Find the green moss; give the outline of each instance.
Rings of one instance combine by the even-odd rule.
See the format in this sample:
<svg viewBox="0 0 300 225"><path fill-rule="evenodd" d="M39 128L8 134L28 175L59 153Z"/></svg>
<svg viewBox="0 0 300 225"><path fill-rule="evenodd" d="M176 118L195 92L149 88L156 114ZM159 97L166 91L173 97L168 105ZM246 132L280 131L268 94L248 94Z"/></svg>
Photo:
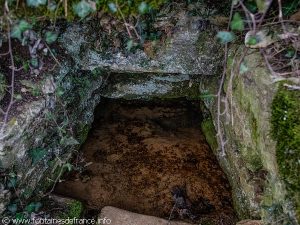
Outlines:
<svg viewBox="0 0 300 225"><path fill-rule="evenodd" d="M6 88L7 84L5 76L1 73L0 74L0 102L4 97L6 92Z"/></svg>
<svg viewBox="0 0 300 225"><path fill-rule="evenodd" d="M209 145L212 148L210 149L216 150L218 147L218 143L216 137L216 132L212 119L208 119L201 122L201 128Z"/></svg>
<svg viewBox="0 0 300 225"><path fill-rule="evenodd" d="M290 197L295 203L297 207L297 216L300 221L300 181L299 177L300 165L300 92L293 90L289 90L281 83L277 93L274 98L272 105L272 115L271 119L272 127L272 136L277 142L276 148L276 152L277 162L279 167L279 171L285 183Z"/></svg>
<svg viewBox="0 0 300 225"><path fill-rule="evenodd" d="M263 166L260 153L259 150L259 141L260 136L258 134L257 120L254 115L254 114L251 110L250 104L249 106L248 104L247 110L249 117L249 124L251 128L251 138L256 147L257 148L250 147L246 145L244 145L242 141L240 144L239 148L246 164L246 167L253 172L255 172L261 169L262 169Z"/></svg>
<svg viewBox="0 0 300 225"><path fill-rule="evenodd" d="M253 149L251 147L240 144L239 149L243 159L246 164L247 169L248 169L253 172L256 172L262 169L263 165L261 160L261 156L255 151L253 151Z"/></svg>
<svg viewBox="0 0 300 225"><path fill-rule="evenodd" d="M83 210L84 209L83 205L80 201L74 200L73 201L69 203L67 207L66 212L63 212L59 217L62 219L67 219L80 218L82 216Z"/></svg>
<svg viewBox="0 0 300 225"><path fill-rule="evenodd" d="M77 140L78 140L81 145L87 138L91 126L87 124L81 124L78 126L80 126L78 130Z"/></svg>

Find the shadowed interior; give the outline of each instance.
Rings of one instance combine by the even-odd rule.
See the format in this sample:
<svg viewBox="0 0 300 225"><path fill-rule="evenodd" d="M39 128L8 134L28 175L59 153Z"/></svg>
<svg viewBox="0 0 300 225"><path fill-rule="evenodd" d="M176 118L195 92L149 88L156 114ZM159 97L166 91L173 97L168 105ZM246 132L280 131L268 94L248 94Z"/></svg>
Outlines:
<svg viewBox="0 0 300 225"><path fill-rule="evenodd" d="M214 155L208 145L200 129L201 115L198 102L192 102L180 100L164 101L136 101L110 100L106 99L96 109L93 127L82 149L82 155L77 155L74 159L74 164L85 164L84 170L80 172L74 171L67 175L64 182L59 183L55 189L56 193L78 199L84 202L88 209L99 209L108 205L139 213L167 218L169 217L173 207L176 209L172 212L171 218L197 222L207 220L215 224L234 224L236 218L232 205L230 186Z"/></svg>

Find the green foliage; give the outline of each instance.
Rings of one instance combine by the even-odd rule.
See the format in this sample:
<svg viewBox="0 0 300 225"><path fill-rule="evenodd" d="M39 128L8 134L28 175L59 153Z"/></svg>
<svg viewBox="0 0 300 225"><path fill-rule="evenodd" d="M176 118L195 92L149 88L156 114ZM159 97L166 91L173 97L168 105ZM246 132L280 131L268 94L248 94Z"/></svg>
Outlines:
<svg viewBox="0 0 300 225"><path fill-rule="evenodd" d="M287 16L288 16L294 13L298 10L299 10L300 6L300 1L298 0L291 0L289 1L283 1L283 7L282 5L283 14Z"/></svg>
<svg viewBox="0 0 300 225"><path fill-rule="evenodd" d="M116 13L118 11L117 7L115 3L110 2L108 5L109 9L112 13Z"/></svg>
<svg viewBox="0 0 300 225"><path fill-rule="evenodd" d="M138 8L138 9L140 13L140 14L144 14L149 12L150 8L148 4L145 2L141 2Z"/></svg>
<svg viewBox="0 0 300 225"><path fill-rule="evenodd" d="M259 11L260 12L264 12L265 10L265 6L266 8L265 4L266 6L265 1L266 0L255 0L256 2L257 7Z"/></svg>
<svg viewBox="0 0 300 225"><path fill-rule="evenodd" d="M79 143L75 138L66 136L63 136L60 142L61 145L66 146L78 145Z"/></svg>
<svg viewBox="0 0 300 225"><path fill-rule="evenodd" d="M216 131L213 122L211 118L209 118L201 122L201 128L203 133L204 133L206 140L207 141L209 145L214 151L218 149L218 144L216 136Z"/></svg>
<svg viewBox="0 0 300 225"><path fill-rule="evenodd" d="M224 44L231 42L235 40L235 35L231 32L223 31L219 31L217 35L217 37L223 45Z"/></svg>
<svg viewBox="0 0 300 225"><path fill-rule="evenodd" d="M36 212L42 207L42 204L39 202L31 202L30 204L25 207L25 211L29 213Z"/></svg>
<svg viewBox="0 0 300 225"><path fill-rule="evenodd" d="M26 0L26 5L20 5L20 4L16 7L17 1L11 1L10 7L15 9L13 12L17 17L29 20L36 18L41 17L51 20L55 20L59 18L64 18L70 20L74 20L77 16L81 19L86 17L97 10L99 11L103 11L107 13L113 13L118 15L118 17L120 16L119 11L125 16L135 15L133 16L141 15L152 12L152 11L157 9L167 2L167 0L139 0L135 1L131 0L120 0L116 2L111 0L99 0L95 1L91 0L72 0L67 2L67 8L65 8L65 5L59 0L48 1L44 0ZM4 5L4 1L0 0L1 7L5 6ZM64 16L67 15L67 18Z"/></svg>
<svg viewBox="0 0 300 225"><path fill-rule="evenodd" d="M293 58L295 55L296 54L296 50L294 48L290 48L286 50L286 52L285 57L289 58Z"/></svg>
<svg viewBox="0 0 300 225"><path fill-rule="evenodd" d="M238 12L237 11L234 15L232 20L230 24L231 29L235 31L243 31L244 29L244 22L242 18Z"/></svg>
<svg viewBox="0 0 300 225"><path fill-rule="evenodd" d="M70 204L69 209L68 216L71 218L80 218L81 215L83 211L83 204L79 201L74 201Z"/></svg>
<svg viewBox="0 0 300 225"><path fill-rule="evenodd" d="M257 6L254 0L250 1L252 0L248 1L246 1L245 4L246 8L252 13L255 13L257 10Z"/></svg>
<svg viewBox="0 0 300 225"><path fill-rule="evenodd" d="M50 44L54 43L57 39L58 35L57 33L48 31L48 32L45 33L45 41L49 44Z"/></svg>
<svg viewBox="0 0 300 225"><path fill-rule="evenodd" d="M82 214L84 208L82 203L79 201L78 201L75 200L71 202L68 206L67 212L66 212L61 215L61 218L80 218Z"/></svg>
<svg viewBox="0 0 300 225"><path fill-rule="evenodd" d="M248 68L245 63L246 62L242 62L240 65L239 73L242 74L246 73L249 69Z"/></svg>
<svg viewBox="0 0 300 225"><path fill-rule="evenodd" d="M67 163L63 165L63 168L67 170L68 172L72 171L73 167L72 164L68 163Z"/></svg>
<svg viewBox="0 0 300 225"><path fill-rule="evenodd" d="M18 38L16 39L22 40L22 33L27 30L32 28L32 27L28 22L24 20L20 20L17 24L13 26L11 33L11 37L14 38Z"/></svg>
<svg viewBox="0 0 300 225"><path fill-rule="evenodd" d="M9 173L8 179L7 181L7 185L5 185L9 188L15 188L17 185L17 175L14 173Z"/></svg>
<svg viewBox="0 0 300 225"><path fill-rule="evenodd" d="M38 7L42 5L45 5L47 2L47 0L26 0L27 6L32 7Z"/></svg>
<svg viewBox="0 0 300 225"><path fill-rule="evenodd" d="M258 43L258 41L256 37L257 36L251 36L253 37L249 37L248 41L247 39L247 44L250 45L254 45Z"/></svg>
<svg viewBox="0 0 300 225"><path fill-rule="evenodd" d="M17 212L18 208L16 203L14 203L9 205L8 204L7 209L10 213L15 214Z"/></svg>
<svg viewBox="0 0 300 225"><path fill-rule="evenodd" d="M278 91L273 101L272 106L272 116L271 120L272 126L272 134L273 138L277 141L276 150L276 155L280 173L286 185L291 197L295 201L298 208L298 216L300 219L300 181L299 177L300 165L300 106L300 92L293 90L287 90L283 83L281 83Z"/></svg>
<svg viewBox="0 0 300 225"><path fill-rule="evenodd" d="M142 15L148 13L149 13L153 10L157 9L165 3L168 1L166 0L134 0L136 1L130 0L121 0L117 1L117 5L116 6L115 1L109 0L99 0L97 4L98 8L102 9L107 12L117 13L118 9L122 12L122 14L126 16L131 15Z"/></svg>
<svg viewBox="0 0 300 225"><path fill-rule="evenodd" d="M73 9L76 15L77 15L81 18L83 18L89 15L90 13L95 11L96 10L96 6L94 2L90 1L88 2L84 0L81 0L80 2L73 5Z"/></svg>
<svg viewBox="0 0 300 225"><path fill-rule="evenodd" d="M41 161L45 156L46 156L47 152L45 149L41 148L33 148L35 149L31 149L29 152L29 155L32 161L33 166L34 165Z"/></svg>
<svg viewBox="0 0 300 225"><path fill-rule="evenodd" d="M2 100L5 94L7 86L7 84L5 76L1 73L0 74L0 101Z"/></svg>

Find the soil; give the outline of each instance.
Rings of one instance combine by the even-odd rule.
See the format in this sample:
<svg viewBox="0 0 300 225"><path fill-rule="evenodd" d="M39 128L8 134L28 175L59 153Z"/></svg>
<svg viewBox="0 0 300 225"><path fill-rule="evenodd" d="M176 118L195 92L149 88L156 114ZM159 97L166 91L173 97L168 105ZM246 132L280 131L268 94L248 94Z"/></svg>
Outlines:
<svg viewBox="0 0 300 225"><path fill-rule="evenodd" d="M83 172L79 173L74 172L68 175L65 181L58 184L54 193L82 200L88 209L100 211L104 206L112 206L135 212L164 218L168 218L176 201L175 209L172 214L172 218L199 221L207 220L214 221L214 224L235 224L235 215L232 204L230 187L226 178L200 130L201 113L197 106L200 104L182 101L166 102L113 101L101 104L95 112L96 118L88 138L82 148L84 161L88 163Z"/></svg>

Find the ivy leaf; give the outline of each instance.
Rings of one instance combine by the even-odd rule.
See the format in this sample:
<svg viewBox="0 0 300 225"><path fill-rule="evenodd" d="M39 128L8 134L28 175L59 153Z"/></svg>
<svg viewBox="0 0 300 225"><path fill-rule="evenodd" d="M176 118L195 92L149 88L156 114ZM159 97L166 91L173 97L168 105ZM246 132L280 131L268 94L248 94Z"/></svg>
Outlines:
<svg viewBox="0 0 300 225"><path fill-rule="evenodd" d="M269 0L255 0L257 7L259 11L260 12L262 13L266 11L268 7L268 4L267 4Z"/></svg>
<svg viewBox="0 0 300 225"><path fill-rule="evenodd" d="M145 2L141 2L138 8L138 9L141 14L145 14L145 13L149 12L149 7L147 3Z"/></svg>
<svg viewBox="0 0 300 225"><path fill-rule="evenodd" d="M42 148L33 148L35 149L31 149L29 152L29 155L32 160L32 164L34 165L41 161L45 156L47 153L48 152L44 149Z"/></svg>
<svg viewBox="0 0 300 225"><path fill-rule="evenodd" d="M73 9L76 15L77 15L81 18L83 18L90 14L91 12L95 11L95 10L92 3L90 3L84 0L82 0L78 3L73 5Z"/></svg>
<svg viewBox="0 0 300 225"><path fill-rule="evenodd" d="M60 142L60 144L67 146L76 145L80 144L79 143L75 138L71 137L63 137Z"/></svg>
<svg viewBox="0 0 300 225"><path fill-rule="evenodd" d="M219 31L217 35L217 37L220 41L223 45L224 44L234 41L235 37L233 33L231 32L223 31Z"/></svg>
<svg viewBox="0 0 300 225"><path fill-rule="evenodd" d="M66 167L69 172L72 171L72 167L73 168L72 164L68 163L66 163L66 165L65 163L63 167L64 167L65 169Z"/></svg>
<svg viewBox="0 0 300 225"><path fill-rule="evenodd" d="M238 12L236 12L233 17L233 19L230 24L231 29L234 30L239 31L243 31L244 29L244 22L242 18Z"/></svg>
<svg viewBox="0 0 300 225"><path fill-rule="evenodd" d="M239 72L241 73L239 74L244 74L245 73L249 70L245 63L243 61L240 66Z"/></svg>
<svg viewBox="0 0 300 225"><path fill-rule="evenodd" d="M244 3L246 7L251 13L255 13L257 11L257 7L255 3L256 2L251 1L247 1Z"/></svg>
<svg viewBox="0 0 300 225"><path fill-rule="evenodd" d="M11 33L11 37L14 38L18 38L20 41L22 38L22 33L27 30L32 28L32 27L28 22L24 20L20 20L12 29Z"/></svg>
<svg viewBox="0 0 300 225"><path fill-rule="evenodd" d="M29 61L23 61L22 65L25 72L28 72L30 68L29 63Z"/></svg>
<svg viewBox="0 0 300 225"><path fill-rule="evenodd" d="M111 2L111 3L108 4L108 6L111 12L116 13L117 12L117 8L116 4Z"/></svg>
<svg viewBox="0 0 300 225"><path fill-rule="evenodd" d="M47 2L47 0L26 0L27 6L32 7L37 7L41 5L45 5Z"/></svg>
<svg viewBox="0 0 300 225"><path fill-rule="evenodd" d="M293 49L288 49L285 55L285 57L290 58L294 57L294 56L296 53L297 52Z"/></svg>
<svg viewBox="0 0 300 225"><path fill-rule="evenodd" d="M34 68L38 68L39 66L39 62L37 58L31 58L30 63Z"/></svg>
<svg viewBox="0 0 300 225"><path fill-rule="evenodd" d="M13 214L15 214L17 211L17 204L13 203L15 204L11 204L7 206L7 210L11 212Z"/></svg>
<svg viewBox="0 0 300 225"><path fill-rule="evenodd" d="M57 8L57 6L55 2L51 1L48 3L47 9L52 12L53 11Z"/></svg>
<svg viewBox="0 0 300 225"><path fill-rule="evenodd" d="M53 32L48 31L48 32L45 33L45 39L48 44L52 44L53 43L57 40L58 34Z"/></svg>
<svg viewBox="0 0 300 225"><path fill-rule="evenodd" d="M21 100L22 98L23 97L19 94L15 94L14 97L16 100Z"/></svg>
<svg viewBox="0 0 300 225"><path fill-rule="evenodd" d="M258 43L256 36L251 36L253 37L249 37L249 38L246 43L246 44L250 45L254 45Z"/></svg>
<svg viewBox="0 0 300 225"><path fill-rule="evenodd" d="M7 187L10 188L15 188L16 186L17 181L17 177L12 177L8 180Z"/></svg>
<svg viewBox="0 0 300 225"><path fill-rule="evenodd" d="M129 52L130 51L134 45L134 41L132 39L128 41L127 40L126 48Z"/></svg>
<svg viewBox="0 0 300 225"><path fill-rule="evenodd" d="M41 208L42 204L39 202L33 202L31 203L25 207L25 210L29 213L36 212Z"/></svg>

